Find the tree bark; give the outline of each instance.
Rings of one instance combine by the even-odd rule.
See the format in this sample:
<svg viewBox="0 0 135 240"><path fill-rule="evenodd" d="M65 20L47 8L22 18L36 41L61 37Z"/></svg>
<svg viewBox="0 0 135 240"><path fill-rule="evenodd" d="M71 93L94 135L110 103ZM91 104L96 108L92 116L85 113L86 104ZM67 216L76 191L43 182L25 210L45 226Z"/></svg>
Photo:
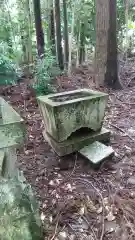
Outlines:
<svg viewBox="0 0 135 240"><path fill-rule="evenodd" d="M28 62L31 63L33 62L32 53L32 21L31 16L30 1L28 0L26 2L26 9L28 20Z"/></svg>
<svg viewBox="0 0 135 240"><path fill-rule="evenodd" d="M117 55L117 45L116 24L116 0L96 0L96 42L95 63L95 79L98 86L108 85L110 87L119 89L121 86L119 82L118 76Z"/></svg>
<svg viewBox="0 0 135 240"><path fill-rule="evenodd" d="M41 16L40 1L41 0L33 0L34 8L35 24L36 34L37 42L37 46L38 56L41 57L44 53L44 35L42 25Z"/></svg>
<svg viewBox="0 0 135 240"><path fill-rule="evenodd" d="M67 7L66 0L63 0L63 7L64 21L64 54L66 66L68 66L69 51L69 47L68 32L68 28L67 13Z"/></svg>
<svg viewBox="0 0 135 240"><path fill-rule="evenodd" d="M54 14L53 8L53 4L52 2L50 13L50 39L52 51L52 53L55 57L56 55L56 48L55 33L55 29Z"/></svg>
<svg viewBox="0 0 135 240"><path fill-rule="evenodd" d="M61 43L62 41L61 32L61 28L60 13L60 4L59 0L55 0L55 14L56 28L56 32L57 44L56 49L57 47L57 54L59 66L62 71L64 69L63 62L63 58L62 47Z"/></svg>
<svg viewBox="0 0 135 240"><path fill-rule="evenodd" d="M85 36L84 29L85 27L84 23L81 23L80 34L80 51L79 60L79 64L81 64L84 60L85 62Z"/></svg>

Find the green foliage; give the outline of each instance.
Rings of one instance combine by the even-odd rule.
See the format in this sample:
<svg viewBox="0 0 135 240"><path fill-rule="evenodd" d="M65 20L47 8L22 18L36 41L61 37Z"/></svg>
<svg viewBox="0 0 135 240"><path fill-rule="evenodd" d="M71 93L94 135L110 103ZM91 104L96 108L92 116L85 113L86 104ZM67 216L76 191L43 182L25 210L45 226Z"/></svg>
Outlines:
<svg viewBox="0 0 135 240"><path fill-rule="evenodd" d="M52 54L50 49L46 49L45 54L45 56L41 59L37 59L37 63L36 64L34 73L35 75L35 81L36 79L35 85L34 83L32 87L35 89L37 95L45 95L54 92L54 90L51 85L52 81L56 78L55 77L61 74L61 72L58 66L57 65L56 61L53 55Z"/></svg>
<svg viewBox="0 0 135 240"><path fill-rule="evenodd" d="M16 81L19 76L19 72L17 67L13 60L13 59L10 58L9 49L7 45L3 43L0 43L0 85L12 84L16 82Z"/></svg>

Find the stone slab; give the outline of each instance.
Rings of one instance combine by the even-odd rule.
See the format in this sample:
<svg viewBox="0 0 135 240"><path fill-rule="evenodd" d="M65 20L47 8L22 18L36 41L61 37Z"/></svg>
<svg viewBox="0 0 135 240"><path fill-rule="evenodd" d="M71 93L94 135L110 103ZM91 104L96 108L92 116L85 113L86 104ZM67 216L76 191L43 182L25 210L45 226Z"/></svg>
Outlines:
<svg viewBox="0 0 135 240"><path fill-rule="evenodd" d="M91 162L94 164L98 164L105 159L110 156L114 154L114 151L112 147L111 146L107 146L102 143L101 143L97 141L96 141L91 144L87 146L86 146L79 151L79 153L85 157Z"/></svg>
<svg viewBox="0 0 135 240"><path fill-rule="evenodd" d="M43 118L45 129L57 142L62 142L66 140L70 137L72 133L82 128L88 128L94 131L98 131L101 129L103 122L105 110L106 104L107 106L108 95L104 93L95 91L88 89L77 89L79 90L68 91L60 93L45 95L47 96L40 96L36 99L38 100L39 108Z"/></svg>
<svg viewBox="0 0 135 240"><path fill-rule="evenodd" d="M37 203L34 195L30 185L25 181L24 177L19 176L19 178L8 179L0 178L0 239L3 240L42 240L44 239L43 235L43 231L42 227Z"/></svg>
<svg viewBox="0 0 135 240"><path fill-rule="evenodd" d="M110 131L104 128L103 127L100 131L91 133L88 132L86 135L86 133L81 135L81 136L76 135L70 139L64 141L60 143L58 142L54 139L46 132L44 130L43 135L45 139L57 154L60 156L68 155L69 154L75 152L79 150L85 146L96 141L106 142L109 141L110 137Z"/></svg>
<svg viewBox="0 0 135 240"><path fill-rule="evenodd" d="M1 177L7 178L11 178L15 176L16 176L17 168L16 169L16 164L15 164L17 160L16 149L15 147L8 147L10 148L6 148L2 150L0 150L0 177L3 176Z"/></svg>
<svg viewBox="0 0 135 240"><path fill-rule="evenodd" d="M0 98L0 149L7 148L12 146L16 146L22 143L25 137L25 128L24 121L16 111L1 97Z"/></svg>

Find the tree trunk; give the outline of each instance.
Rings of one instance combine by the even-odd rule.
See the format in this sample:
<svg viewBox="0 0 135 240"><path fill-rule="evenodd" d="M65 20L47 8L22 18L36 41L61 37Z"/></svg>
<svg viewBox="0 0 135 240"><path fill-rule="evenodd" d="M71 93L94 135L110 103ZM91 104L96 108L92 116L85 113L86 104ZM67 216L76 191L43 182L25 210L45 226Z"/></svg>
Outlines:
<svg viewBox="0 0 135 240"><path fill-rule="evenodd" d="M68 34L68 28L67 13L67 7L66 0L63 0L63 7L64 21L64 54L66 66L68 66L69 51L69 47Z"/></svg>
<svg viewBox="0 0 135 240"><path fill-rule="evenodd" d="M56 30L57 46L57 53L59 66L62 71L64 69L63 62L63 58L62 47L61 43L62 41L61 32L61 28L60 13L60 4L59 0L55 0L55 16L56 26Z"/></svg>
<svg viewBox="0 0 135 240"><path fill-rule="evenodd" d="M128 0L125 0L125 18L126 32L126 38L125 36L126 40L125 38L126 42L126 46L125 49L126 47L125 55L126 60L127 58L129 44L128 31L128 16L129 18L128 14L129 16L128 12L129 12Z"/></svg>
<svg viewBox="0 0 135 240"><path fill-rule="evenodd" d="M32 55L32 21L31 16L30 1L28 0L26 2L26 11L28 19L28 36L27 40L28 42L27 47L28 45L28 51L27 49L28 53L27 51L28 57L28 63L32 63L33 62Z"/></svg>
<svg viewBox="0 0 135 240"><path fill-rule="evenodd" d="M116 0L96 0L96 42L95 63L95 79L98 86L102 86L105 84L113 88L121 88L118 77L117 56L117 46L116 25Z"/></svg>
<svg viewBox="0 0 135 240"><path fill-rule="evenodd" d="M72 41L74 33L75 18L75 12L76 2L75 2L72 8L72 18L71 27L71 31L69 39L69 54L68 69L68 73L70 76L72 64Z"/></svg>
<svg viewBox="0 0 135 240"><path fill-rule="evenodd" d="M79 64L81 64L84 60L85 62L85 38L84 27L85 29L84 23L81 23L80 36L80 51L79 60Z"/></svg>
<svg viewBox="0 0 135 240"><path fill-rule="evenodd" d="M56 55L56 48L55 33L55 29L54 14L53 8L53 4L52 2L50 13L50 40L52 51L52 53L55 57Z"/></svg>
<svg viewBox="0 0 135 240"><path fill-rule="evenodd" d="M44 37L42 25L41 16L40 1L41 0L33 0L34 8L35 24L36 31L37 43L38 56L41 57L44 53Z"/></svg>

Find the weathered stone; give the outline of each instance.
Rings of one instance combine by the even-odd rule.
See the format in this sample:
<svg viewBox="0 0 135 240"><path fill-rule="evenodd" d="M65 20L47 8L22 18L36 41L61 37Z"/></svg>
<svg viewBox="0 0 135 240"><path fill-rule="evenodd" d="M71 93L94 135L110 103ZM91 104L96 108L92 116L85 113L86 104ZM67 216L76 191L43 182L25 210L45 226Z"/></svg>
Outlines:
<svg viewBox="0 0 135 240"><path fill-rule="evenodd" d="M35 199L30 186L22 181L15 179L6 180L1 178L0 181L0 239L3 240L43 240L43 236L42 232L41 223L38 211L38 207L36 203Z"/></svg>
<svg viewBox="0 0 135 240"><path fill-rule="evenodd" d="M96 141L91 144L86 146L79 151L79 153L85 157L89 160L94 164L99 164L101 161L114 154L114 149L113 151L112 147L104 145L104 144L97 141Z"/></svg>
<svg viewBox="0 0 135 240"><path fill-rule="evenodd" d="M107 102L108 95L104 93L99 92L88 89L81 89L67 92L52 94L46 96L42 96L38 97L39 106L44 120L45 127L45 131L49 133L49 135L53 137L57 142L61 142L67 139L72 133L81 128L85 128L86 127L92 130L97 131L101 129L104 116L105 109Z"/></svg>
<svg viewBox="0 0 135 240"><path fill-rule="evenodd" d="M23 141L25 137L25 127L24 122L19 115L4 99L0 97L0 176L2 176L6 178L10 178L16 175L16 172L15 163L17 159L16 152L16 147L23 142Z"/></svg>
<svg viewBox="0 0 135 240"><path fill-rule="evenodd" d="M11 147L7 148L3 150L4 155L1 171L1 176L5 177L6 178L11 178L15 176L16 176L17 170L16 166L15 164L17 160L16 149L17 148Z"/></svg>
<svg viewBox="0 0 135 240"><path fill-rule="evenodd" d="M4 99L0 97L0 149L9 147L17 145L23 142L25 135L25 130L24 121L19 115Z"/></svg>
<svg viewBox="0 0 135 240"><path fill-rule="evenodd" d="M102 130L96 132L84 134L74 136L69 139L64 141L60 143L58 142L54 139L47 133L44 130L43 135L45 139L59 156L63 156L77 151L84 147L85 146L96 141L106 142L109 141L110 137L110 131L104 128L100 129Z"/></svg>

